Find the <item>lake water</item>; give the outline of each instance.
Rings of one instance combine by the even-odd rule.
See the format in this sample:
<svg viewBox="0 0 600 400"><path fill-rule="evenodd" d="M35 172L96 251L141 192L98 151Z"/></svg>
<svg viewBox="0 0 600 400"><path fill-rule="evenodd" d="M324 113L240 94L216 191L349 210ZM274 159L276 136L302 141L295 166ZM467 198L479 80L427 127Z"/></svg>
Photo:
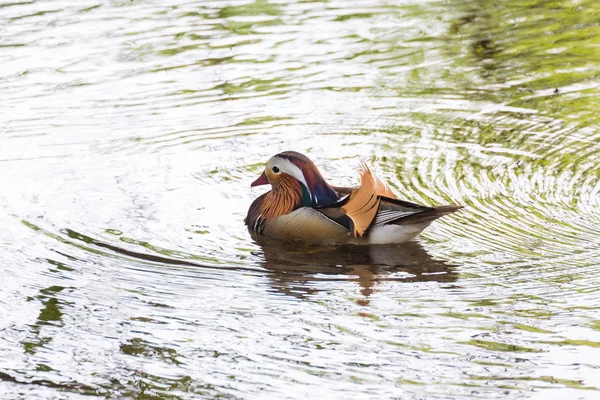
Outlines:
<svg viewBox="0 0 600 400"><path fill-rule="evenodd" d="M135 398L139 399L258 398L471 399L479 398L600 399L600 3L595 0L334 1L14 0L0 3L0 399ZM243 223L249 203L265 190L249 188L270 156L284 150L297 150L310 156L333 185L358 184L357 163L367 161L401 198L429 205L462 204L466 209L435 222L414 244L376 248L262 248L252 241Z"/></svg>

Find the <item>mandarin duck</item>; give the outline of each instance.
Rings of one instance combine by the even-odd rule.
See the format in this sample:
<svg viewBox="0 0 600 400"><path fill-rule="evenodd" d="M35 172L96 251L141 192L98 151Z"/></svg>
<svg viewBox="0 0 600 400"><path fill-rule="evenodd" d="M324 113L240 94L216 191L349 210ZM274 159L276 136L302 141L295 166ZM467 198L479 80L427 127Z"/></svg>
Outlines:
<svg viewBox="0 0 600 400"><path fill-rule="evenodd" d="M357 188L329 186L314 163L306 156L294 151L286 151L271 157L261 175L250 186L271 184L272 189L259 197L251 204L247 214L246 223L251 234L258 241L270 240L318 245L359 244L386 244L407 242L415 237L436 219L459 210L463 206L457 205L448 205L436 207L424 206L398 199L384 182L374 176L366 164L360 166L361 185Z"/></svg>

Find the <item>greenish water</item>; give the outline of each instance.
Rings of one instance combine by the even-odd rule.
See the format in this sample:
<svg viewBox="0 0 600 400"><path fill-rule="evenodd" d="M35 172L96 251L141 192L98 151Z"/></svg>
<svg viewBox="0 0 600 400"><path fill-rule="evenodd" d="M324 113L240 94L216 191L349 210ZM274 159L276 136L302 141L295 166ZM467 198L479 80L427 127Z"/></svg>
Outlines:
<svg viewBox="0 0 600 400"><path fill-rule="evenodd" d="M600 26L600 3L593 1L265 1L30 1L0 2L0 399L136 398L141 399L250 398L489 398L592 399L600 397ZM286 149L309 154L332 184L357 184L356 164L365 159L404 199L431 205L458 203L467 208L434 224L413 244L375 248L262 248L252 242L243 223L248 205L262 192L249 187L270 156Z"/></svg>

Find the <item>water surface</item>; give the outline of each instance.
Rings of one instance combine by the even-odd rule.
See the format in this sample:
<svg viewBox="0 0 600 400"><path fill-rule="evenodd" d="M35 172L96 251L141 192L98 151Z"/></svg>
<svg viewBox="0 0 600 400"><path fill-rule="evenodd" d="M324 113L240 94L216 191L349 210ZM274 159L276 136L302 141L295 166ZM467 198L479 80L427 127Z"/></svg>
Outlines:
<svg viewBox="0 0 600 400"><path fill-rule="evenodd" d="M292 1L32 1L0 3L0 352L0 397L5 398L292 398L490 398L591 399L600 397L600 118L600 3L593 1ZM260 247L250 239L243 222L248 205L263 191L249 187L271 155L290 148L308 154L334 185L357 184L356 166L364 159L404 199L429 205L464 204L466 209L433 224L416 243L375 249Z"/></svg>

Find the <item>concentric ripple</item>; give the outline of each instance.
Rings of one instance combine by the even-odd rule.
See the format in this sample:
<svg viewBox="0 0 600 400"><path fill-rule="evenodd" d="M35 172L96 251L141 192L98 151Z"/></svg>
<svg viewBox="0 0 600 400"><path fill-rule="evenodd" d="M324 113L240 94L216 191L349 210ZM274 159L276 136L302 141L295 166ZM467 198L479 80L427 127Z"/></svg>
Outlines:
<svg viewBox="0 0 600 400"><path fill-rule="evenodd" d="M312 398L595 398L599 396L600 340L600 120L597 113L600 85L598 49L600 5L594 0L546 2L500 1L291 1L53 1L33 0L0 4L0 91L0 183L0 398ZM243 222L248 206L262 191L249 187L271 155L290 148L308 154L334 185L358 184L355 167L364 160L404 199L429 205L462 204L466 208L435 223L414 243L373 248L278 246L260 247L250 239Z"/></svg>

